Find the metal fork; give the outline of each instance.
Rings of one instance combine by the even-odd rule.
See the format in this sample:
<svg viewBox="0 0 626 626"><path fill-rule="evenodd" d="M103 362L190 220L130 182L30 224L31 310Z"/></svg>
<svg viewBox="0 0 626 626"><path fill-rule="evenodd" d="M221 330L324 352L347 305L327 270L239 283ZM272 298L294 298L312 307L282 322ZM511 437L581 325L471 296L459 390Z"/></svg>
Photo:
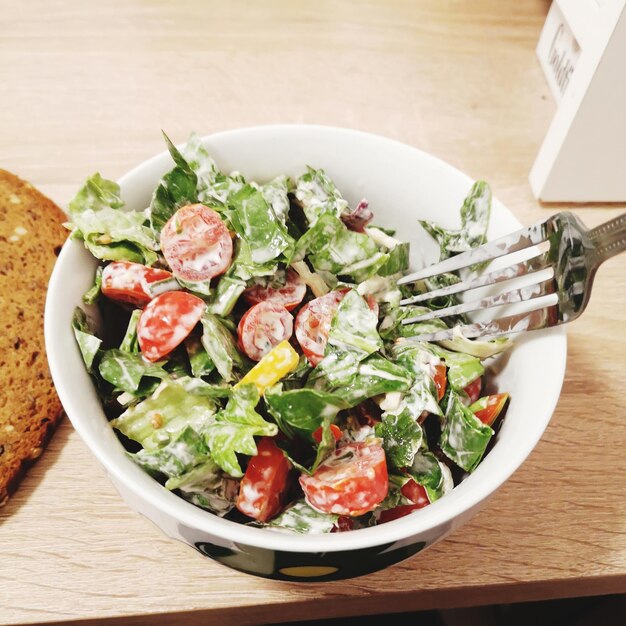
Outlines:
<svg viewBox="0 0 626 626"><path fill-rule="evenodd" d="M460 304L432 311L402 320L402 324L411 324L519 302L530 302L523 313L494 318L490 321L459 325L454 328L419 335L414 338L423 341L442 341L451 339L458 333L467 338L494 337L523 331L540 329L569 322L579 317L588 304L596 271L604 261L626 250L626 213L595 228L589 229L571 212L560 212L541 222L435 264L400 279L398 285L412 283L486 262L548 242L548 249L544 252L537 251L531 258L494 271L488 271L455 284L421 293L401 301L400 305L408 305L496 284L526 275L532 275L534 282L521 288L511 289L483 298L465 301Z"/></svg>

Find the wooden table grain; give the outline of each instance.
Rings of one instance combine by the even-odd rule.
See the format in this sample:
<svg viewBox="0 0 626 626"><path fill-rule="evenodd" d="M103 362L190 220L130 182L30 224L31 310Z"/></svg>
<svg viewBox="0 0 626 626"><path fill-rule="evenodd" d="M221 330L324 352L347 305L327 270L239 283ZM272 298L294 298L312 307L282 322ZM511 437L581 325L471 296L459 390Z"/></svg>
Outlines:
<svg viewBox="0 0 626 626"><path fill-rule="evenodd" d="M538 205L531 194L526 177L555 109L533 51L549 4L543 0L410 1L271 1L243 2L47 0L0 1L0 164L34 183L63 206L84 178L96 170L113 179L162 148L159 129L164 128L175 141L183 141L192 129L204 134L234 127L280 122L319 123L362 129L395 138L435 154L472 175L490 180L496 194L526 225L563 207ZM13 499L0 512L0 624L55 622L133 624L201 623L248 624L626 591L626 434L624 408L626 255L602 266L587 313L569 328L568 364L562 396L547 432L531 456L474 520L428 551L380 573L352 580L321 584L277 583L234 572L171 540L126 507L69 423L64 423ZM617 215L624 207L597 206L572 209L591 226Z"/></svg>

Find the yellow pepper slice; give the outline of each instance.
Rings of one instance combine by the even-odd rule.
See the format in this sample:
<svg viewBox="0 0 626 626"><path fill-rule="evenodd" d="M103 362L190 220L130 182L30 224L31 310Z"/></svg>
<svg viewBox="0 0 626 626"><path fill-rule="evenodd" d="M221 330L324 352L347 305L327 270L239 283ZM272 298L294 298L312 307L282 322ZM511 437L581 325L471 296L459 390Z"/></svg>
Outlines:
<svg viewBox="0 0 626 626"><path fill-rule="evenodd" d="M299 362L299 356L287 339L276 346L268 353L245 375L243 379L236 384L235 387L250 383L255 384L261 395L263 395L266 388L275 384L281 379L296 368Z"/></svg>

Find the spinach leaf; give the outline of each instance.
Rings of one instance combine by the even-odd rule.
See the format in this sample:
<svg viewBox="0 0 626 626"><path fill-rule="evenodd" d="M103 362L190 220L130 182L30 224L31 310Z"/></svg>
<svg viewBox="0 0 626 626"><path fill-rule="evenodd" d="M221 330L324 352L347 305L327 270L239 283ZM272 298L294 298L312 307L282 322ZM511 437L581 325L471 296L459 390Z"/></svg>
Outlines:
<svg viewBox="0 0 626 626"><path fill-rule="evenodd" d="M413 462L415 455L422 444L423 434L421 427L409 411L405 410L396 415L390 414L383 414L381 422L376 425L375 430L377 436L382 437L385 451L388 459L394 467L399 468L409 467Z"/></svg>

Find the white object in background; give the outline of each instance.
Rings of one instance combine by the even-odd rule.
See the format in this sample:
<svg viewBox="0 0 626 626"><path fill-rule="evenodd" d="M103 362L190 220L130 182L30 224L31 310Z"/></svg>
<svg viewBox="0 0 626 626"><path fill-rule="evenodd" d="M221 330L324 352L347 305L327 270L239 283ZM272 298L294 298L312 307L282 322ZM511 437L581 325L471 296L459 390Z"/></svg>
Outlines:
<svg viewBox="0 0 626 626"><path fill-rule="evenodd" d="M536 51L558 104L558 108L529 176L531 188L538 199L550 202L626 202L626 0L558 0L552 4Z"/></svg>

